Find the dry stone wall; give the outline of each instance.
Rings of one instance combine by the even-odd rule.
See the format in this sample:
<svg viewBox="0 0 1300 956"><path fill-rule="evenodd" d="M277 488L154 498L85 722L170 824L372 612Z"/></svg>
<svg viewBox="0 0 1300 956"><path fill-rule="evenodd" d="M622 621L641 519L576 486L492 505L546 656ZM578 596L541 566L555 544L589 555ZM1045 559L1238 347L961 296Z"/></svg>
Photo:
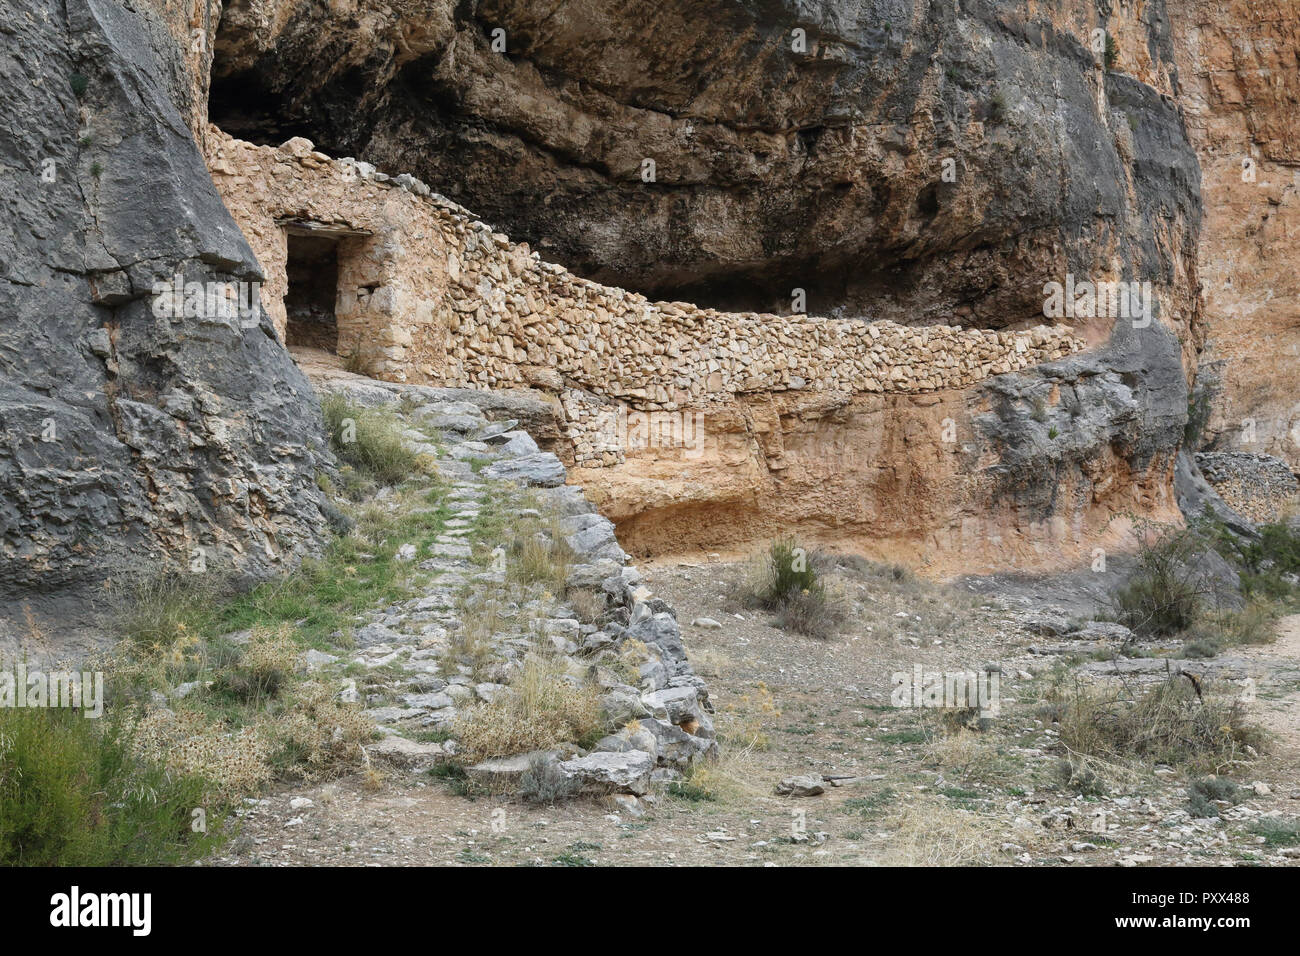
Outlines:
<svg viewBox="0 0 1300 956"><path fill-rule="evenodd" d="M1082 350L1085 342L1063 326L1002 331L749 313L728 313L680 302L653 302L638 294L588 281L546 261L408 175L389 177L366 163L330 158L299 137L276 148L237 141L212 127L207 138L209 163L219 189L267 272L262 301L284 336L288 228L336 229L341 236L338 304L339 352L365 373L387 381L483 388L538 387L562 399L576 463L597 466L622 462L618 419L629 408L642 412L679 411L729 402L741 395L790 391L833 393L919 393L965 388L989 376L1023 369Z"/></svg>

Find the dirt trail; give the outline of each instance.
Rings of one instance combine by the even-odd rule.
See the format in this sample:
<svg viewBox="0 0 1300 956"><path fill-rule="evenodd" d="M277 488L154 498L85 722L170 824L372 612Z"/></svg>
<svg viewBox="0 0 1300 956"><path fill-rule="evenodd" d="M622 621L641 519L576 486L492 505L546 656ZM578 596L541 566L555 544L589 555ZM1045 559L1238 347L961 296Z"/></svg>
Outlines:
<svg viewBox="0 0 1300 956"><path fill-rule="evenodd" d="M1300 787L1300 614L1285 616L1279 621L1277 638L1273 643L1247 648L1242 656L1260 666L1261 676L1252 710L1257 720L1274 735L1268 761L1282 771L1290 771L1292 784Z"/></svg>

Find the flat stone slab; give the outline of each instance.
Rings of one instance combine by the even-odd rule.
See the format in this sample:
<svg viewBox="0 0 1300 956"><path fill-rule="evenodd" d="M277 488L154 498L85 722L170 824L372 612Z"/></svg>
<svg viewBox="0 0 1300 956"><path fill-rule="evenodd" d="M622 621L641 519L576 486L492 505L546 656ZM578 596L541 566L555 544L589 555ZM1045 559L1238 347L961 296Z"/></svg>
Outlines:
<svg viewBox="0 0 1300 956"><path fill-rule="evenodd" d="M485 476L494 480L515 481L526 485L544 487L558 487L564 484L566 477L565 467L553 453L543 452L509 460L495 462L482 471Z"/></svg>

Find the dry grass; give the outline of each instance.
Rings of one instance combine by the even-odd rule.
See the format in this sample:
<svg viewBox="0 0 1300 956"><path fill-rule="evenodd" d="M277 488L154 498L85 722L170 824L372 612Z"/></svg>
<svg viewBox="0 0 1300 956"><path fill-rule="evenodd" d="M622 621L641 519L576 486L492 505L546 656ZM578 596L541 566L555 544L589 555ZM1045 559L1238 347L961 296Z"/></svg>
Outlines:
<svg viewBox="0 0 1300 956"><path fill-rule="evenodd" d="M923 748L923 761L958 777L964 782L971 783L991 782L1000 776L1003 762L995 741L988 736L962 727L954 733L935 735Z"/></svg>
<svg viewBox="0 0 1300 956"><path fill-rule="evenodd" d="M302 676L297 665L302 648L289 625L253 628L246 648L222 647L184 635L166 648L129 646L112 668L115 681L139 695L148 689L170 690L181 677L199 685L190 695L170 698L167 708L150 709L136 722L135 737L139 755L179 773L205 778L215 798L230 799L254 793L276 778L315 780L352 772L363 762L362 746L374 736L373 724L358 707L337 702L336 688Z"/></svg>
<svg viewBox="0 0 1300 956"><path fill-rule="evenodd" d="M611 661L615 670L625 683L636 687L640 682L640 667L650 659L650 653L646 644L638 639L634 638L628 638L620 645L616 661Z"/></svg>
<svg viewBox="0 0 1300 956"><path fill-rule="evenodd" d="M340 458L363 476L384 485L395 485L408 478L429 471L431 465L410 449L402 433L407 424L389 408L371 408L354 403L341 394L333 393L322 398L321 406L332 449Z"/></svg>
<svg viewBox="0 0 1300 956"><path fill-rule="evenodd" d="M603 592L590 588L577 588L569 590L567 597L567 601L573 608L579 620L585 624L600 625L604 621L607 608L607 601Z"/></svg>
<svg viewBox="0 0 1300 956"><path fill-rule="evenodd" d="M974 813L956 808L949 803L931 798L918 798L902 805L898 811L882 822L881 829L890 832L885 852L876 862L884 866L959 866L992 865L997 863L998 830L993 822Z"/></svg>
<svg viewBox="0 0 1300 956"><path fill-rule="evenodd" d="M588 685L576 685L560 664L531 655L508 689L489 703L480 703L468 709L457 719L454 733L467 759L472 762L548 748L561 743L591 744L602 733L601 710L595 689Z"/></svg>
<svg viewBox="0 0 1300 956"><path fill-rule="evenodd" d="M743 694L729 701L716 716L715 725L720 744L728 748L733 747L749 750L766 751L771 744L765 727L781 717L781 713L771 692L764 682L759 682L752 691Z"/></svg>
<svg viewBox="0 0 1300 956"><path fill-rule="evenodd" d="M457 598L457 616L461 625L451 632L447 654L441 659L444 670L450 665L460 664L471 667L476 677L491 663L495 655L493 635L501 631L504 625L500 602L494 598L481 593L465 592Z"/></svg>
<svg viewBox="0 0 1300 956"><path fill-rule="evenodd" d="M519 588L540 587L553 596L565 595L567 577L575 556L567 542L563 527L555 514L544 511L540 517L515 517L506 530L514 533L506 555L506 581Z"/></svg>
<svg viewBox="0 0 1300 956"><path fill-rule="evenodd" d="M1248 746L1261 751L1265 742L1263 730L1247 721L1243 706L1235 699L1216 699L1203 689L1199 696L1193 682L1180 674L1147 690L1131 695L1122 686L1099 689L1076 685L1068 689L1055 688L1052 694L1052 707L1059 718L1060 741L1071 757L1084 757L1116 765L1133 760L1174 765L1197 773L1217 773L1245 755Z"/></svg>
<svg viewBox="0 0 1300 956"><path fill-rule="evenodd" d="M763 765L755 755L757 747L731 746L721 747L717 760L696 762L691 767L683 783L668 790L667 797L678 805L702 808L711 803L738 804L751 804L756 800L770 797L772 784L764 784L765 774Z"/></svg>

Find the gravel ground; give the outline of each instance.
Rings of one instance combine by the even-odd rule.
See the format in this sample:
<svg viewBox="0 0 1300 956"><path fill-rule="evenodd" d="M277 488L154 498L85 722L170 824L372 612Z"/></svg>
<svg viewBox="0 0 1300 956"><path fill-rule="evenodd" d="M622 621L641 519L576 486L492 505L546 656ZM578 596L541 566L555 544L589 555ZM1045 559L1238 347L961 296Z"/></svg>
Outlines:
<svg viewBox="0 0 1300 956"><path fill-rule="evenodd" d="M1239 654L1260 683L1251 714L1277 735L1269 753L1231 769L1244 798L1217 818L1194 820L1187 811L1187 776L1172 767L1147 767L1116 775L1098 796L1081 796L1059 783L1059 742L1038 708L1052 673L1078 661L1029 653L1044 605L1026 606L1023 581L1003 600L994 588L949 587L855 563L840 569L843 592L854 610L845 635L825 642L781 631L763 613L738 609L731 596L747 571L741 564L720 563L643 568L653 590L676 608L693 666L709 683L724 744L722 760L676 794L662 793L642 817L601 799L538 807L499 798L467 798L431 775L393 769L377 786L358 777L277 792L250 805L218 865L875 865L1295 865L1300 849L1252 833L1267 816L1294 823L1299 814L1300 616L1283 619L1278 642ZM929 671L1001 667L1001 712L981 733L949 733L935 710L890 707L891 676L919 664ZM816 796L776 796L777 782L802 773L845 779Z"/></svg>

